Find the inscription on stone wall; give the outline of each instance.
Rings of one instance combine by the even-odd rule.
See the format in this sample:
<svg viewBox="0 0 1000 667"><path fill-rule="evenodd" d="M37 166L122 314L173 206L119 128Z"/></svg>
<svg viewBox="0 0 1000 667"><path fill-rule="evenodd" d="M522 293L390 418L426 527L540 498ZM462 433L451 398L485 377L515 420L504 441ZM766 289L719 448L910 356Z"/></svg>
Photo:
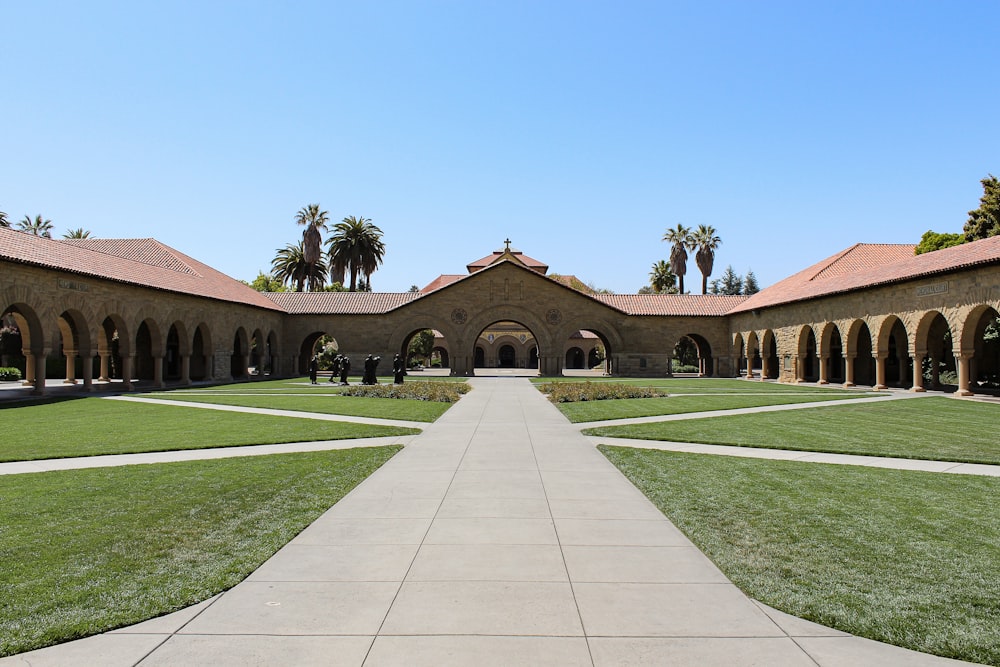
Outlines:
<svg viewBox="0 0 1000 667"><path fill-rule="evenodd" d="M85 292L89 291L89 286L85 283L64 279L58 279L57 283L59 288Z"/></svg>
<svg viewBox="0 0 1000 667"><path fill-rule="evenodd" d="M946 293L949 291L949 284L946 282L937 283L926 285L921 285L916 287L916 296L918 297L934 295Z"/></svg>

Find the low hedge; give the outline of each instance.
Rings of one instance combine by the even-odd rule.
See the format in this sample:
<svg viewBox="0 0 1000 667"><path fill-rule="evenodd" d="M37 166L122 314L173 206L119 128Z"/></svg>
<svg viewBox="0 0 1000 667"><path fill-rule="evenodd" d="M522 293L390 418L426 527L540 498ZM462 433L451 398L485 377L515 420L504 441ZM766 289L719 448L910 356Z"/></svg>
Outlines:
<svg viewBox="0 0 1000 667"><path fill-rule="evenodd" d="M0 367L0 381L18 381L22 379L21 371L15 367Z"/></svg>
<svg viewBox="0 0 1000 667"><path fill-rule="evenodd" d="M644 387L620 383L564 382L556 382L539 384L539 389L548 396L549 400L558 403L603 400L664 397L668 394L651 387Z"/></svg>
<svg viewBox="0 0 1000 667"><path fill-rule="evenodd" d="M416 382L405 384L352 385L343 388L341 396L356 396L378 398L404 399L454 403L464 394L471 390L471 386L464 382Z"/></svg>

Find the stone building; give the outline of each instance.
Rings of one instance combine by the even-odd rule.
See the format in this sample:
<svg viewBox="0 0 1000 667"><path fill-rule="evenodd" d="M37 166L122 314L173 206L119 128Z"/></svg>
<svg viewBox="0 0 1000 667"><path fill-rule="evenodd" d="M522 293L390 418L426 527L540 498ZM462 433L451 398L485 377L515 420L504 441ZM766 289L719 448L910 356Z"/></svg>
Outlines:
<svg viewBox="0 0 1000 667"><path fill-rule="evenodd" d="M388 358L406 351L412 335L431 328L453 374L470 375L495 366L536 367L541 375L558 375L569 368L601 365L611 375L657 377L669 373L674 346L685 336L695 344L702 375L869 385L878 388L894 385L921 390L928 382L949 381L961 395L984 389L997 380L999 365L996 323L1000 301L1000 236L915 257L912 246L856 245L751 297L701 295L591 294L569 279L546 276L548 267L508 246L468 265L466 275L444 275L417 293L260 293L153 239L52 240L0 227L0 316L7 332L18 331L20 350L8 350L10 334L0 339L7 362L19 364L37 393L43 392L45 374L93 389L115 379L117 387L148 386L302 374L320 336L333 336L340 351L358 362L369 353Z"/></svg>

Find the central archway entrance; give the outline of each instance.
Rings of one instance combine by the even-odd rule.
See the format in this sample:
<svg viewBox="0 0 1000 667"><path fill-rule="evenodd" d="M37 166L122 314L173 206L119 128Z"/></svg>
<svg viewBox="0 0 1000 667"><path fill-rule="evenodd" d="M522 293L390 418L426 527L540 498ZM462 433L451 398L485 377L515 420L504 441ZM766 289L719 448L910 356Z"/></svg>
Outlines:
<svg viewBox="0 0 1000 667"><path fill-rule="evenodd" d="M538 345L534 333L524 324L514 321L497 321L488 325L480 332L475 341L474 361L475 375L488 375L492 372L509 372L522 371L527 374L538 373L539 364Z"/></svg>

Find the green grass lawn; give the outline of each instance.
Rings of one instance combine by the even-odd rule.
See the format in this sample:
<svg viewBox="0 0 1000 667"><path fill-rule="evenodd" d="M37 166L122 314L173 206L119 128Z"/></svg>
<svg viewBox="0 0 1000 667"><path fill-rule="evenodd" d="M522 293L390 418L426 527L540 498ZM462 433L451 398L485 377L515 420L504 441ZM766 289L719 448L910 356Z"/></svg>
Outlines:
<svg viewBox="0 0 1000 667"><path fill-rule="evenodd" d="M286 392L290 393L305 392L312 393L329 391L333 393L339 393L340 385L336 382L330 384L327 377L323 376L319 377L317 385L311 385L308 377L304 377L269 380L257 380L225 384L186 388L182 391L230 392L241 393L262 391L270 393L279 392ZM405 377L405 382L463 382L468 378L453 376L422 376L417 373ZM393 383L393 376L377 376L378 383ZM360 380L360 373L349 378L351 384L358 384Z"/></svg>
<svg viewBox="0 0 1000 667"><path fill-rule="evenodd" d="M1000 484L1000 479L979 477L689 454L601 446L601 450L617 466L748 595L791 614L860 636L953 658L1000 666Z"/></svg>
<svg viewBox="0 0 1000 667"><path fill-rule="evenodd" d="M187 407L180 404L172 406L89 398L0 405L0 430L9 435L0 441L0 461L14 461L68 457L309 441L406 435L420 432L414 429L229 412Z"/></svg>
<svg viewBox="0 0 1000 667"><path fill-rule="evenodd" d="M1000 422L1000 405L938 397L884 402L870 405L833 406L783 412L713 417L684 421L601 427L585 430L588 435L744 446L979 463L1000 464L1000 440L997 436L997 427Z"/></svg>
<svg viewBox="0 0 1000 667"><path fill-rule="evenodd" d="M0 652L0 657L125 626L188 606L235 585L399 450L397 446L30 474L0 477Z"/></svg>
<svg viewBox="0 0 1000 667"><path fill-rule="evenodd" d="M682 395L657 398L621 399L561 403L555 404L570 421L574 423L710 411L777 405L863 398L878 395L871 394L843 392L829 393L792 393L740 394L730 392L721 394Z"/></svg>
<svg viewBox="0 0 1000 667"><path fill-rule="evenodd" d="M401 399L391 399L339 396L339 392L333 392L324 388L325 392L317 395L288 395L259 392L242 394L237 393L191 392L159 392L144 395L152 398L191 402L232 405L339 415L426 422L433 422L451 406L447 403Z"/></svg>
<svg viewBox="0 0 1000 667"><path fill-rule="evenodd" d="M670 393L725 393L729 392L742 393L850 393L856 394L861 392L845 390L838 387L819 387L812 385L807 386L749 380L721 378L632 378L610 377L559 377L531 378L531 382L536 385L552 382L582 382L631 384L641 386L662 389Z"/></svg>

